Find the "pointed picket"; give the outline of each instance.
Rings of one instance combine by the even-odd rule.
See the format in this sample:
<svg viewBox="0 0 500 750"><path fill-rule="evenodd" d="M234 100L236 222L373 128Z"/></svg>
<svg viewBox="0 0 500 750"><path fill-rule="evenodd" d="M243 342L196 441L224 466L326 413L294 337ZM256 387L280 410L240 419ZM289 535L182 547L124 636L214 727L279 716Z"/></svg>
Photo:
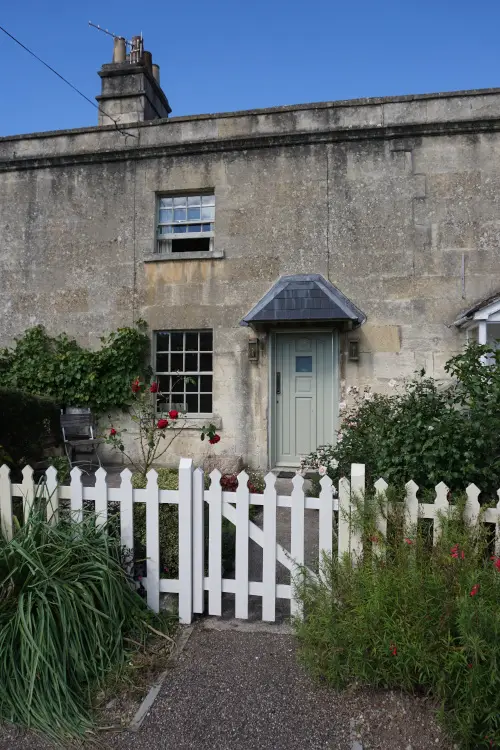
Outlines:
<svg viewBox="0 0 500 750"><path fill-rule="evenodd" d="M193 460L189 458L181 458L179 465L179 510L178 514L179 534L178 552L179 566L179 618L181 623L187 625L192 622L193 610L193 579L192 575L193 559L193 521L192 510L193 488Z"/></svg>
<svg viewBox="0 0 500 750"><path fill-rule="evenodd" d="M0 532L8 542L13 536L13 522L12 499L12 490L10 478L10 469L5 463L0 468Z"/></svg>
<svg viewBox="0 0 500 750"><path fill-rule="evenodd" d="M406 512L406 522L408 533L412 534L417 532L419 506L417 492L418 494L419 487L412 479L405 484L406 494L405 502Z"/></svg>
<svg viewBox="0 0 500 750"><path fill-rule="evenodd" d="M356 517L358 517L362 511L364 503L365 485L365 464L351 464L351 516L350 533L351 537L350 546L350 553L353 561L360 558L363 554L362 533L359 522L359 518L355 518L353 511L353 506L357 510Z"/></svg>
<svg viewBox="0 0 500 750"><path fill-rule="evenodd" d="M220 482L221 474L218 469L214 469L210 474L211 484L208 492L209 502L209 600L208 605L209 615L221 616L222 610L222 538L221 534L222 518L222 490Z"/></svg>
<svg viewBox="0 0 500 750"><path fill-rule="evenodd" d="M146 498L146 566L147 588L147 601L149 608L156 612L159 612L159 599L160 563L159 540L159 492L157 479L159 474L152 468L147 475Z"/></svg>
<svg viewBox="0 0 500 750"><path fill-rule="evenodd" d="M276 477L273 473L268 473L265 478L265 484L263 504L263 570L262 574L263 584L262 609L262 620L274 623L276 616L276 522L277 496L275 487Z"/></svg>
<svg viewBox="0 0 500 750"><path fill-rule="evenodd" d="M235 572L236 585L235 602L235 617L238 619L248 619L249 572L249 503L250 495L248 487L248 474L243 470L238 476L238 486L236 492L236 549Z"/></svg>
<svg viewBox="0 0 500 750"><path fill-rule="evenodd" d="M384 546L387 534L387 492L388 484L383 478L379 478L374 485L378 505L376 511L376 529L380 538L376 541L374 541L373 552L379 556L383 554Z"/></svg>
<svg viewBox="0 0 500 750"><path fill-rule="evenodd" d="M45 472L46 478L47 497L46 504L46 517L48 522L52 524L57 523L59 516L59 486L57 478L57 469L53 466L49 466Z"/></svg>
<svg viewBox="0 0 500 750"><path fill-rule="evenodd" d="M22 474L23 478L21 486L21 490L23 499L23 514L24 522L26 523L33 507L35 496L35 487L33 477L33 469L29 466L25 466L22 470Z"/></svg>
<svg viewBox="0 0 500 750"><path fill-rule="evenodd" d="M350 527L351 505L351 488L349 480L343 476L339 482L338 537L338 557L340 561L345 554L349 554L350 548Z"/></svg>
<svg viewBox="0 0 500 750"><path fill-rule="evenodd" d="M70 501L71 517L74 522L81 522L83 519L83 487L81 478L82 472L79 468L75 466L70 473L71 480L70 485L71 498Z"/></svg>
<svg viewBox="0 0 500 750"><path fill-rule="evenodd" d="M319 565L322 566L323 553L331 555L332 549L333 527L334 518L333 513L334 500L333 495L333 486L332 481L328 475L324 475L320 480L321 491L319 497L320 501L319 518Z"/></svg>
<svg viewBox="0 0 500 750"><path fill-rule="evenodd" d="M475 484L471 483L466 489L467 499L464 510L464 518L467 523L472 526L476 525L478 521L480 510L480 504L478 498L481 491Z"/></svg>
<svg viewBox="0 0 500 750"><path fill-rule="evenodd" d="M291 607L290 611L292 616L297 616L301 614L301 606L295 595L296 582L300 576L301 568L304 564L305 560L305 496L303 487L304 483L304 479L300 474L296 474L292 479L291 510L291 555L293 566L291 570L292 592Z"/></svg>
<svg viewBox="0 0 500 750"><path fill-rule="evenodd" d="M204 528L204 473L201 468L197 468L194 472L193 477L193 613L203 614L204 610L204 551L205 547Z"/></svg>
<svg viewBox="0 0 500 750"><path fill-rule="evenodd" d="M133 501L132 472L126 467L120 474L121 479L120 492L120 525L121 547L125 550L126 570L129 575L133 575L134 561Z"/></svg>
<svg viewBox="0 0 500 750"><path fill-rule="evenodd" d="M107 473L104 468L100 467L95 473L95 517L96 526L99 527L103 526L107 523L108 517L108 489L106 479Z"/></svg>
<svg viewBox="0 0 500 750"><path fill-rule="evenodd" d="M441 535L441 522L440 515L448 511L449 509L448 495L449 489L444 482L440 482L435 488L436 496L434 503L435 507L435 513L433 527L433 540L435 545Z"/></svg>

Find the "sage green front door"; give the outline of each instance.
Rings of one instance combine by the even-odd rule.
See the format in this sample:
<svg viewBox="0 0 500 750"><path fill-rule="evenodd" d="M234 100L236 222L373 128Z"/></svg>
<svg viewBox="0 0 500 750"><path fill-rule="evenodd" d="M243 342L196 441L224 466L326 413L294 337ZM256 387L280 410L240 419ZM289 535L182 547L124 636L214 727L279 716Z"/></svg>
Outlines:
<svg viewBox="0 0 500 750"><path fill-rule="evenodd" d="M276 353L273 372L275 405L273 430L275 443L276 464L284 466L298 466L302 457L314 450L319 446L333 441L336 418L334 414L334 394L337 387L337 368L334 356L334 333L301 333L299 334L276 334Z"/></svg>

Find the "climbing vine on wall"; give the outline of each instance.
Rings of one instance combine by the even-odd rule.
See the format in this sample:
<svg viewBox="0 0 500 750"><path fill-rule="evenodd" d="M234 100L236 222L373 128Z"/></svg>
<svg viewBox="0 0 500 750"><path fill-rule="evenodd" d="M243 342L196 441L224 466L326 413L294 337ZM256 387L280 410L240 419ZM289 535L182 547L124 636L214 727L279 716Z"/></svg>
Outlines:
<svg viewBox="0 0 500 750"><path fill-rule="evenodd" d="M101 338L101 347L97 350L86 349L64 334L53 337L49 336L42 325L28 329L11 348L0 350L0 386L20 389L31 394L49 396L65 406L90 407L97 415L115 408L126 408L131 396L130 380L147 374L147 358L149 343L145 321L138 321L135 327L124 327Z"/></svg>

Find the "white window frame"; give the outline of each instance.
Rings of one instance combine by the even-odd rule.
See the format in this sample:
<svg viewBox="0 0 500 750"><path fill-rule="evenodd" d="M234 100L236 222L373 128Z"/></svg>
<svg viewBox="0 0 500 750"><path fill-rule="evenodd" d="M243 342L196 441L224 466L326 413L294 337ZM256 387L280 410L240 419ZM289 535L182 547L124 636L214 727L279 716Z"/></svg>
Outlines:
<svg viewBox="0 0 500 750"><path fill-rule="evenodd" d="M187 240L209 238L209 247L208 251L188 251L188 253L202 253L213 252L214 248L215 222L215 210L216 198L214 189L190 192L168 193L159 193L156 197L155 232L155 254L160 255L169 255L182 257L182 251L173 251L172 246L172 240L180 241ZM160 222L161 199L192 198L198 198L213 198L214 214L212 219L207 220L199 219L186 220L175 222L172 218L172 222ZM176 233L161 234L159 230L163 226L184 226L197 225L199 224L211 224L213 228L212 231Z"/></svg>
<svg viewBox="0 0 500 750"><path fill-rule="evenodd" d="M152 362L152 367L155 379L159 381L159 377L192 376L200 377L204 375L212 377L212 388L210 392L212 402L212 412L185 412L187 419L195 418L209 418L213 416L213 411L214 393L213 389L214 381L214 334L213 329L204 328L196 329L168 329L158 329L153 331ZM177 351L172 352L170 344L169 354L193 354L193 351L186 351L186 334L193 333L199 334L204 333L210 333L212 336L212 346L211 351L200 349L200 341L198 337L198 347L197 354L211 354L212 360L212 367L211 371L201 370L199 364L197 371L178 370L172 371L171 366L168 371L157 371L157 354L168 353L164 350L158 350L157 345L157 333L183 334L183 347L182 352ZM180 401L181 395L179 393L179 401L173 401L174 394L171 392L169 406L162 411L158 409L158 404L156 404L156 409L158 414L163 413L171 408L176 408L176 404L186 403L186 401ZM200 380L198 380L198 390L188 391L184 385L184 392L181 397L186 399L188 395L193 395L197 394L199 400L200 394L205 394L209 392L200 390ZM168 363L171 364L170 358Z"/></svg>

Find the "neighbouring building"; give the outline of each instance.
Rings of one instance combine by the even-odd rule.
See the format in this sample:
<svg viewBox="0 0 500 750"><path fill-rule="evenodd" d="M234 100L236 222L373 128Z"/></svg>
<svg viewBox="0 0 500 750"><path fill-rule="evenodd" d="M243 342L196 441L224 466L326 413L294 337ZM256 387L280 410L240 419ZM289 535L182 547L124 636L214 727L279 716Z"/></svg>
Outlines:
<svg viewBox="0 0 500 750"><path fill-rule="evenodd" d="M239 112L172 118L169 103L159 84L159 69L139 46L127 55L123 41L116 40L112 64L102 65L99 126L0 138L0 345L8 345L28 327L41 322L52 333L66 332L89 346L97 345L101 334L144 317L151 329L152 363L161 385L160 410L172 403L185 405L189 421L174 451L200 460L207 451L197 432L201 424L215 422L223 440L213 449L225 470L244 462L257 467L297 466L301 455L335 438L339 407L350 385L380 391L424 367L429 375L442 376L444 363L473 335L486 342L500 336L500 116L500 89L331 102Z"/></svg>

